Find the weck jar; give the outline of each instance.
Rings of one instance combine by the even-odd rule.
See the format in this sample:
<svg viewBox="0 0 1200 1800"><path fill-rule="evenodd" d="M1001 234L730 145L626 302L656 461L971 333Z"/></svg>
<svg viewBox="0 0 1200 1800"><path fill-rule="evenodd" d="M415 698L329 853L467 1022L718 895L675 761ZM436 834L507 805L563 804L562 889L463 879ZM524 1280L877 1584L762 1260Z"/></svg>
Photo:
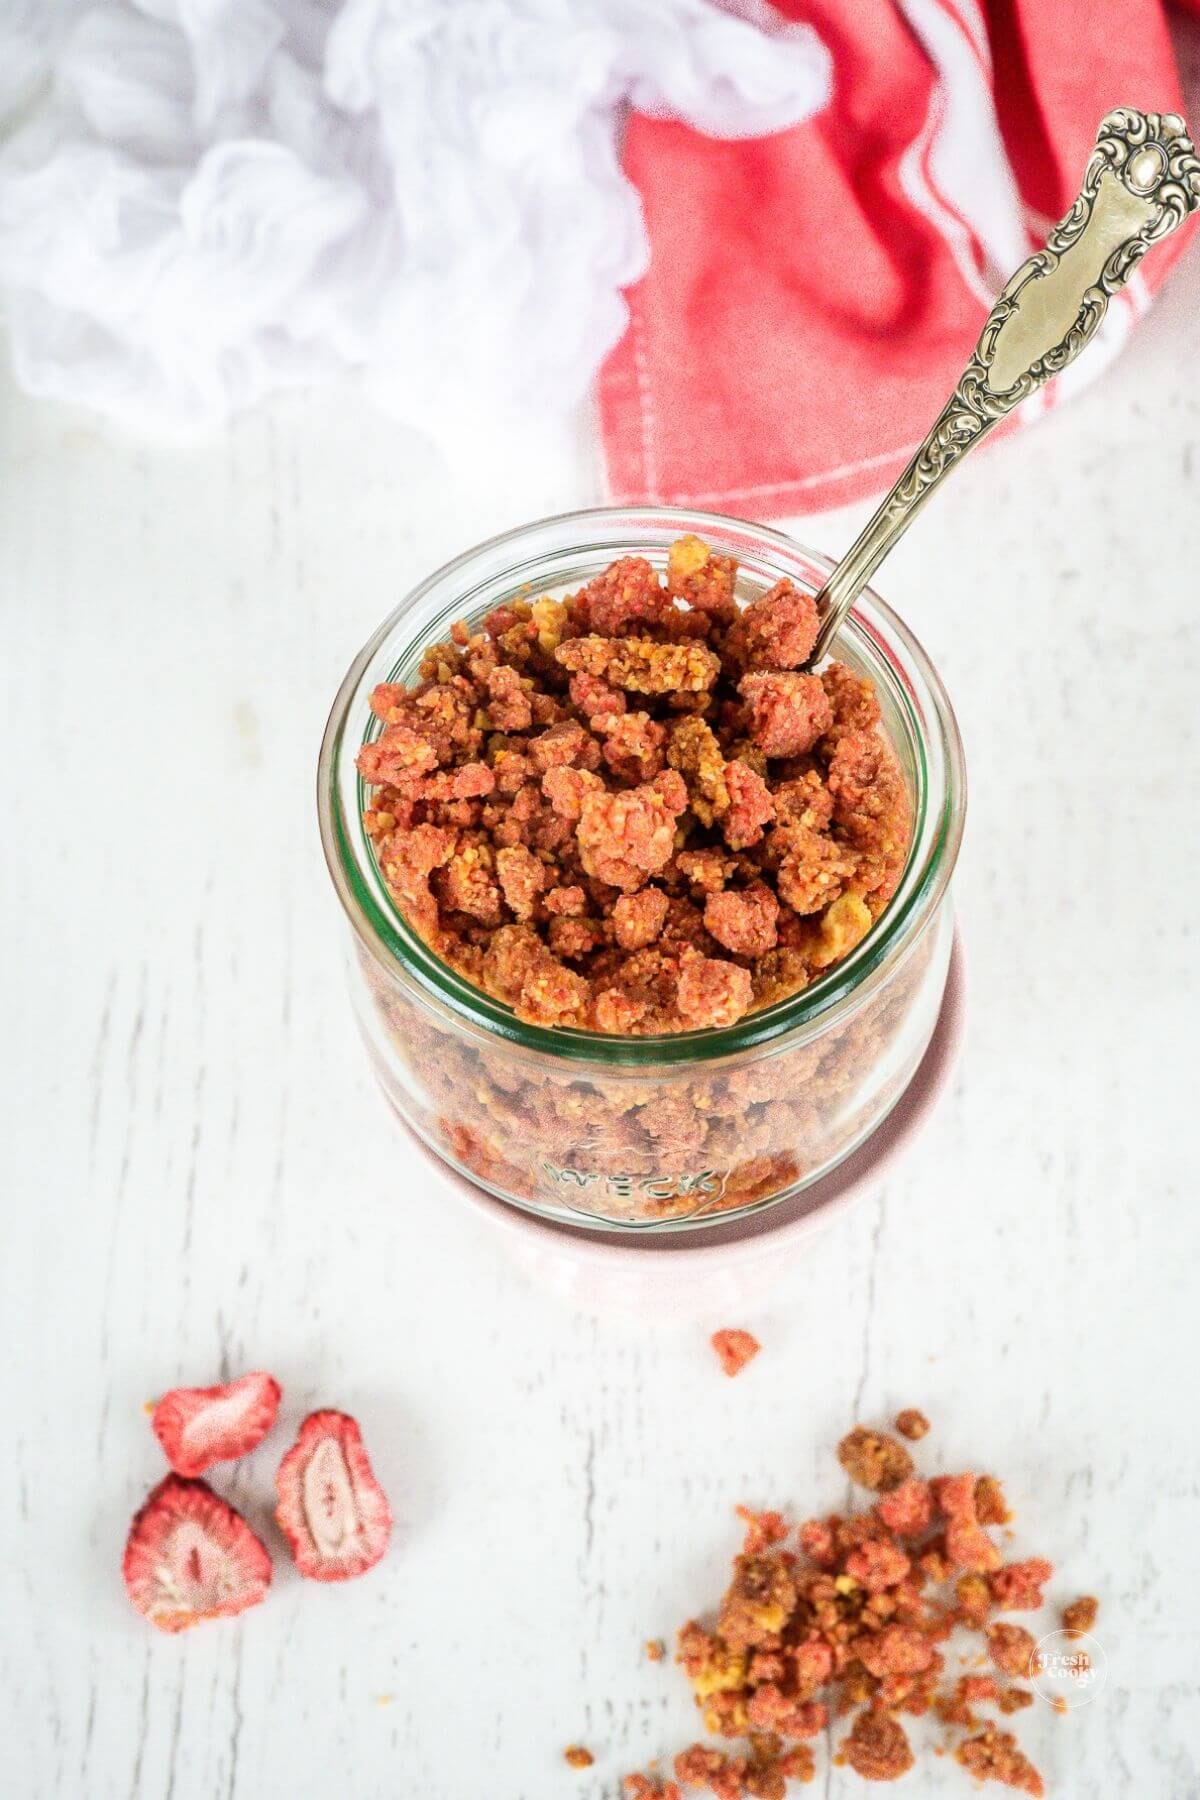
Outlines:
<svg viewBox="0 0 1200 1800"><path fill-rule="evenodd" d="M350 925L349 974L356 1015L376 1075L398 1118L459 1173L511 1204L567 1224L669 1229L767 1206L812 1185L860 1146L904 1094L928 1046L941 1006L953 938L950 885L964 822L965 786L960 738L945 689L914 636L872 591L859 600L837 643L837 657L872 679L909 793L913 831L904 875L884 913L852 953L802 990L731 1025L666 1036L625 1038L527 1023L441 961L404 921L388 894L362 817L367 791L355 766L358 752L380 729L368 700L378 682L414 683L423 653L461 619L476 621L505 601L570 594L621 556L643 556L662 569L672 542L691 533L739 563L737 598L748 603L783 577L815 593L832 564L778 532L730 518L663 508L585 510L523 526L472 549L430 576L405 598L355 659L334 702L319 758L318 799L324 854Z"/></svg>

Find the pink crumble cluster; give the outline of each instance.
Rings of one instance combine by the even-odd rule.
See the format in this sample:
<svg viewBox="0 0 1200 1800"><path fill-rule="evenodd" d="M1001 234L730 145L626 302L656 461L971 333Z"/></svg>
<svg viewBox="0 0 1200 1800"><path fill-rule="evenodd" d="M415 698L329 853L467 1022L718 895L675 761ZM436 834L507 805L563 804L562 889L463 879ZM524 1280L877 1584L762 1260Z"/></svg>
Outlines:
<svg viewBox="0 0 1200 1800"><path fill-rule="evenodd" d="M418 686L380 685L370 702L383 730L359 752L358 769L373 791L364 817L386 885L406 920L451 967L532 1024L634 1036L726 1026L793 993L850 953L880 915L897 886L911 835L907 792L870 682L843 664L806 672L818 628L813 598L784 579L744 608L735 600L736 564L691 536L672 545L664 578L642 557L623 557L567 599L517 600L494 609L476 629L463 621L423 658Z"/></svg>
<svg viewBox="0 0 1200 1800"><path fill-rule="evenodd" d="M810 1783L818 1770L812 1742L834 1732L834 1761L869 1782L894 1782L919 1762L903 1719L929 1717L942 1733L935 1753L949 1753L972 1775L1040 1800L1044 1780L1002 1721L1032 1704L1038 1638L1025 1624L1001 1615L1040 1610L1053 1567L1040 1557L1008 1562L991 1531L1011 1518L996 1478L969 1473L923 1478L901 1439L859 1425L838 1444L838 1459L851 1481L874 1497L867 1509L809 1519L794 1531L779 1512L738 1509L747 1529L728 1587L710 1623L691 1620L678 1633L678 1655L709 1734L739 1746L694 1744L675 1757L669 1775L632 1774L624 1779L625 1800L683 1800L695 1790L719 1800L785 1800L791 1782ZM1099 1602L1086 1595L1064 1609L1066 1629L1087 1630L1095 1621ZM906 1408L896 1425L910 1441L925 1436L929 1424L921 1412ZM963 1633L976 1634L966 1656L957 1647Z"/></svg>

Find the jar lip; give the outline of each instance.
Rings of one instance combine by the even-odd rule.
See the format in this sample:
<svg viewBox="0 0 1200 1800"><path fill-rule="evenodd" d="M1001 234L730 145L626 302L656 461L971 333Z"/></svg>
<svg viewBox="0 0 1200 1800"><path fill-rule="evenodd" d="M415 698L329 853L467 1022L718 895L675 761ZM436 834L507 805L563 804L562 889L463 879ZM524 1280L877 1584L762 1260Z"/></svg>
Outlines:
<svg viewBox="0 0 1200 1800"><path fill-rule="evenodd" d="M584 553L651 554L692 531L726 552L756 546L767 561L812 590L799 564L824 579L834 564L781 532L724 515L657 506L582 509L515 527L467 550L421 581L385 619L355 659L341 684L326 726L318 766L318 808L324 853L335 888L358 938L388 973L428 1006L451 1016L456 1027L493 1046L498 1039L526 1051L615 1068L686 1065L726 1058L828 1026L866 1000L917 940L949 883L961 840L966 803L962 742L947 693L920 643L885 602L868 588L844 625L838 647L869 670L907 735L916 777L913 831L908 860L894 898L858 947L838 965L800 991L729 1026L655 1036L624 1038L575 1028L534 1026L450 968L409 927L387 895L361 819L363 786L354 766L370 719L367 697L378 680L392 679L403 657L435 640L486 585L488 607L523 589L521 551L562 561ZM444 591L447 602L440 615L403 631L414 612ZM349 729L357 705L363 723L356 734ZM391 656L387 674L379 666L382 652Z"/></svg>

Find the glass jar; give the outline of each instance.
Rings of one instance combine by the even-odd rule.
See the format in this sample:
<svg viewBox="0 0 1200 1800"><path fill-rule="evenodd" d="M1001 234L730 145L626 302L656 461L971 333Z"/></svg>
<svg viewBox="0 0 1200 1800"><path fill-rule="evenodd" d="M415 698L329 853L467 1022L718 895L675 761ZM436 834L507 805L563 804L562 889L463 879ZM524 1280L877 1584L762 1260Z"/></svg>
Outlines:
<svg viewBox="0 0 1200 1800"><path fill-rule="evenodd" d="M748 602L784 577L815 593L833 565L777 532L730 518L663 508L590 510L541 521L492 539L438 570L406 597L356 658L333 705L319 760L319 811L326 861L351 925L350 979L357 1016L377 1077L399 1117L447 1162L502 1200L572 1224L664 1229L764 1207L811 1185L854 1151L897 1103L921 1061L937 1021L953 938L948 887L963 829L965 790L961 743L946 693L919 644L878 596L865 594L838 638L837 656L872 678L909 790L914 830L904 875L884 914L851 954L798 993L726 1027L665 1036L624 1038L530 1025L445 965L405 923L387 893L362 817L366 790L355 768L357 752L380 729L367 701L377 682L413 683L423 652L461 618L475 621L507 599L572 592L618 557L642 554L661 569L672 541L692 532L739 563L738 598Z"/></svg>

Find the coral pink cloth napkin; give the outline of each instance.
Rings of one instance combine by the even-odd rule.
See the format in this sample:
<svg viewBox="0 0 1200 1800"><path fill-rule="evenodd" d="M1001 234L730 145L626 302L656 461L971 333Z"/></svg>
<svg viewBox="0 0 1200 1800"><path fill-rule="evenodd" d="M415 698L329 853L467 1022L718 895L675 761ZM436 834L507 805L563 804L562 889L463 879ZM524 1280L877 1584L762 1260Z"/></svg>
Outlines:
<svg viewBox="0 0 1200 1800"><path fill-rule="evenodd" d="M807 123L759 141L716 142L677 122L630 116L623 161L643 200L652 249L649 273L628 292L632 320L600 377L600 412L612 499L706 506L759 516L819 510L886 487L901 469L957 379L996 291L1072 202L1101 117L1116 104L1166 112L1179 107L1178 77L1161 0L854 0L780 0L780 11L814 25L833 56L832 104ZM1109 308L1101 343L1113 355L1184 245L1187 230L1154 255ZM1105 359L1098 344L1045 392L1042 408L1095 374Z"/></svg>

